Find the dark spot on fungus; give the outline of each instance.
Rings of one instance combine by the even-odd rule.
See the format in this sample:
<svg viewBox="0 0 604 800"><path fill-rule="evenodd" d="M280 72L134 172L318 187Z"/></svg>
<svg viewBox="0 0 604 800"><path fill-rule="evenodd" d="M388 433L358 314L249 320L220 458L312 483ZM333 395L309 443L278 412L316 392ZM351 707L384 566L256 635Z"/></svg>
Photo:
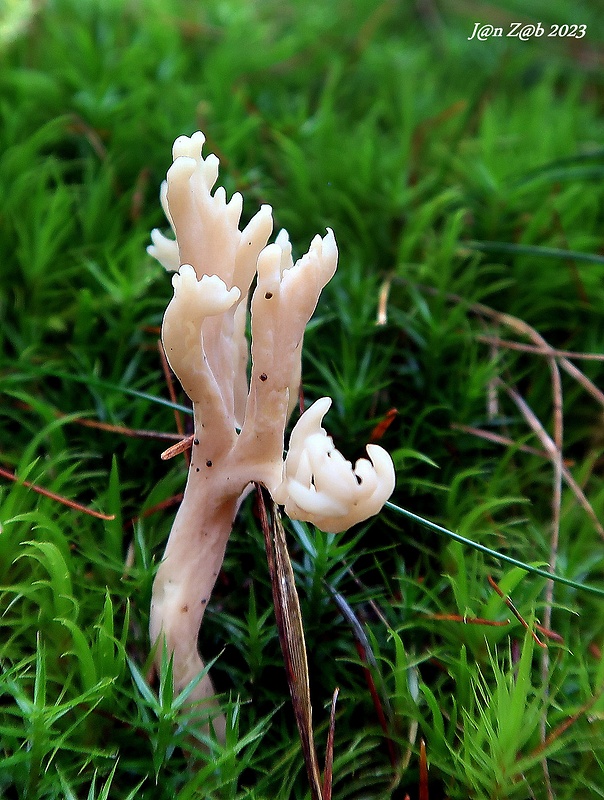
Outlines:
<svg viewBox="0 0 604 800"><path fill-rule="evenodd" d="M201 604L207 604L207 598L203 598L201 601Z"/></svg>
<svg viewBox="0 0 604 800"><path fill-rule="evenodd" d="M185 605L181 607L181 612L183 613L187 613L189 609L188 605Z"/></svg>
<svg viewBox="0 0 604 800"><path fill-rule="evenodd" d="M208 467L212 467L212 462L211 460L207 460L206 462L206 466Z"/></svg>
<svg viewBox="0 0 604 800"><path fill-rule="evenodd" d="M199 472L200 470L200 468L198 467L196 467L196 472Z"/></svg>
<svg viewBox="0 0 604 800"><path fill-rule="evenodd" d="M199 439L195 438L193 444L195 445L199 445Z"/></svg>
<svg viewBox="0 0 604 800"><path fill-rule="evenodd" d="M261 381L266 381L268 376L264 373L263 373L259 376Z"/></svg>
<svg viewBox="0 0 604 800"><path fill-rule="evenodd" d="M273 297L273 293L271 292L266 292L265 295L265 299L271 299Z"/></svg>
<svg viewBox="0 0 604 800"><path fill-rule="evenodd" d="M358 475L355 474L356 479L358 484L361 485L362 483L362 478Z"/></svg>

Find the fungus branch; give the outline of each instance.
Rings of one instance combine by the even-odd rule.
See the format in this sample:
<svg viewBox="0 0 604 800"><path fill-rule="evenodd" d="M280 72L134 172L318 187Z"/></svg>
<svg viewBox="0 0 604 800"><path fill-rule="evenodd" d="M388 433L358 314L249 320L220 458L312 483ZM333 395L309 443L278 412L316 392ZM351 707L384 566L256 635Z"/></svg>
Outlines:
<svg viewBox="0 0 604 800"><path fill-rule="evenodd" d="M253 481L264 484L291 517L311 521L328 531L341 531L379 511L394 489L394 468L388 453L376 445L367 446L370 460L360 459L354 469L337 451L320 424L332 401L324 397L303 414L292 432L290 453L283 464L284 432L299 391L303 334L323 288L335 272L338 254L333 231L313 239L309 251L294 265L288 234L283 230L272 244L266 245L273 227L271 206L262 206L242 232L239 227L243 199L237 192L228 203L223 187L211 193L218 176L218 159L213 155L202 158L203 134L199 131L191 137L179 137L173 147L173 161L161 190L161 203L177 239L168 239L155 229L149 251L173 274L174 295L166 310L162 328L162 339L167 359L193 404L194 438L187 484L153 588L150 629L153 643L163 637L173 657L175 689L181 690L204 668L197 649L198 632L224 556L225 548L238 507ZM219 736L224 733L224 722L208 699L215 693L207 675L192 694L206 717L215 714L214 727ZM251 298L251 375L247 380L248 345L245 334L248 301L254 276L257 282Z"/></svg>

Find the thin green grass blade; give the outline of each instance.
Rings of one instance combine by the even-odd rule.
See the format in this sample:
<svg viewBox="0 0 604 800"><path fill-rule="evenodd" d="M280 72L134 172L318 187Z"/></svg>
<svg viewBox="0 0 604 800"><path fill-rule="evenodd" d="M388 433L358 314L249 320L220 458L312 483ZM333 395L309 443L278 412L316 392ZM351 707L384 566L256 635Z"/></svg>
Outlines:
<svg viewBox="0 0 604 800"><path fill-rule="evenodd" d="M77 375L50 369L32 368L26 375L19 373L14 373L2 379L7 382L15 382L20 385L33 378L48 377L56 378L66 381L80 383L96 388L104 389L128 395L152 402L190 415L193 411L189 407L172 402L164 398L101 379L91 375Z"/></svg>
<svg viewBox="0 0 604 800"><path fill-rule="evenodd" d="M514 255L528 255L549 258L582 261L590 263L604 264L604 256L588 253L557 248L553 248L530 245L523 245L506 242L484 241L469 240L461 242L464 247L474 250L491 253L510 253Z"/></svg>
<svg viewBox="0 0 604 800"><path fill-rule="evenodd" d="M430 529L443 534L454 540L473 548L492 557L521 568L525 571L576 589L604 597L604 590L588 584L583 584L550 572L493 550L485 546L453 532L445 528L388 501L386 507L397 513L407 517Z"/></svg>

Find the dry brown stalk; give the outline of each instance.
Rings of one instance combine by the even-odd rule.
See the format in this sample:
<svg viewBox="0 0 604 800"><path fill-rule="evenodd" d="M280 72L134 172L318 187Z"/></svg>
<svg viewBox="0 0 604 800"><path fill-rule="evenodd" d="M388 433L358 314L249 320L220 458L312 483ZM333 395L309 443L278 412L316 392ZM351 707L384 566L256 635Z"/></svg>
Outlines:
<svg viewBox="0 0 604 800"><path fill-rule="evenodd" d="M604 393L600 390L579 369L566 358L561 358L559 362L561 367L583 387L600 405L604 406Z"/></svg>
<svg viewBox="0 0 604 800"><path fill-rule="evenodd" d="M511 438L483 429L456 423L450 425L451 429L467 433L494 443L506 446L514 447L523 452L543 458L550 458L548 453L528 445L520 444ZM564 464L568 465L572 463L570 460L565 460Z"/></svg>
<svg viewBox="0 0 604 800"><path fill-rule="evenodd" d="M501 599L503 599L506 605L520 623L530 634L539 647L546 649L547 645L539 639L534 631L530 627L526 621L522 616L513 603L510 597L503 592L491 576L486 576L489 583Z"/></svg>
<svg viewBox="0 0 604 800"><path fill-rule="evenodd" d="M523 415L525 419L533 431L537 436L548 453L551 454L555 452L555 445L526 401L513 389L500 382ZM592 521L599 535L604 539L604 528L598 519L594 510L583 491L567 468L563 464L562 471L562 476L580 504Z"/></svg>
<svg viewBox="0 0 604 800"><path fill-rule="evenodd" d="M553 356L559 359L563 358L590 361L604 361L604 354L600 354L561 350L549 347L545 349L536 345L532 345L524 343L512 341L500 337L484 334L476 336L476 340L489 344L493 344L497 346L538 355L546 355Z"/></svg>
<svg viewBox="0 0 604 800"><path fill-rule="evenodd" d="M388 299L392 282L392 278L388 277L382 284L380 288L378 302L378 309L376 321L376 325L381 326L387 324L387 309Z"/></svg>

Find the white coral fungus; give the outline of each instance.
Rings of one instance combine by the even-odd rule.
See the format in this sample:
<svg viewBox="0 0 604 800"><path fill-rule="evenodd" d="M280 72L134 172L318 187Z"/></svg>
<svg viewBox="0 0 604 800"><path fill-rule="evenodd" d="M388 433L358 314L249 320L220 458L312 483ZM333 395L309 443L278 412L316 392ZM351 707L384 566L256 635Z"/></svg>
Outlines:
<svg viewBox="0 0 604 800"><path fill-rule="evenodd" d="M309 521L326 532L340 532L378 513L394 489L395 475L392 461L388 453L378 445L366 445L369 459L358 459L354 467L335 447L332 439L321 426L323 418L331 406L331 398L325 397L317 401L302 415L291 433L288 453L284 465L284 480L274 493L275 502L282 503L289 518Z"/></svg>
<svg viewBox="0 0 604 800"><path fill-rule="evenodd" d="M162 328L162 340L169 363L193 403L194 437L187 483L153 587L150 626L151 641L165 644L173 659L174 688L179 692L204 669L197 648L198 631L221 565L235 515L252 482L263 483L291 517L309 521L328 531L340 531L378 512L394 488L393 461L381 447L368 445L369 460L360 459L353 468L336 450L320 424L331 402L324 397L303 414L292 432L289 455L283 463L284 433L289 416L296 404L300 382L303 334L323 288L335 272L338 254L333 231L314 238L307 253L294 264L287 232L281 231L273 244L267 244L273 228L272 209L264 204L242 231L239 227L243 201L238 192L228 202L223 187L212 193L220 165L215 155L202 156L203 133L177 138L173 148L173 163L161 188L161 202L176 239L169 239L155 229L148 251L173 274L174 294L166 310ZM207 674L188 696L222 737L225 723L211 697L215 691ZM251 309L251 347L246 338L247 306ZM162 646L157 647L156 662L161 662Z"/></svg>

